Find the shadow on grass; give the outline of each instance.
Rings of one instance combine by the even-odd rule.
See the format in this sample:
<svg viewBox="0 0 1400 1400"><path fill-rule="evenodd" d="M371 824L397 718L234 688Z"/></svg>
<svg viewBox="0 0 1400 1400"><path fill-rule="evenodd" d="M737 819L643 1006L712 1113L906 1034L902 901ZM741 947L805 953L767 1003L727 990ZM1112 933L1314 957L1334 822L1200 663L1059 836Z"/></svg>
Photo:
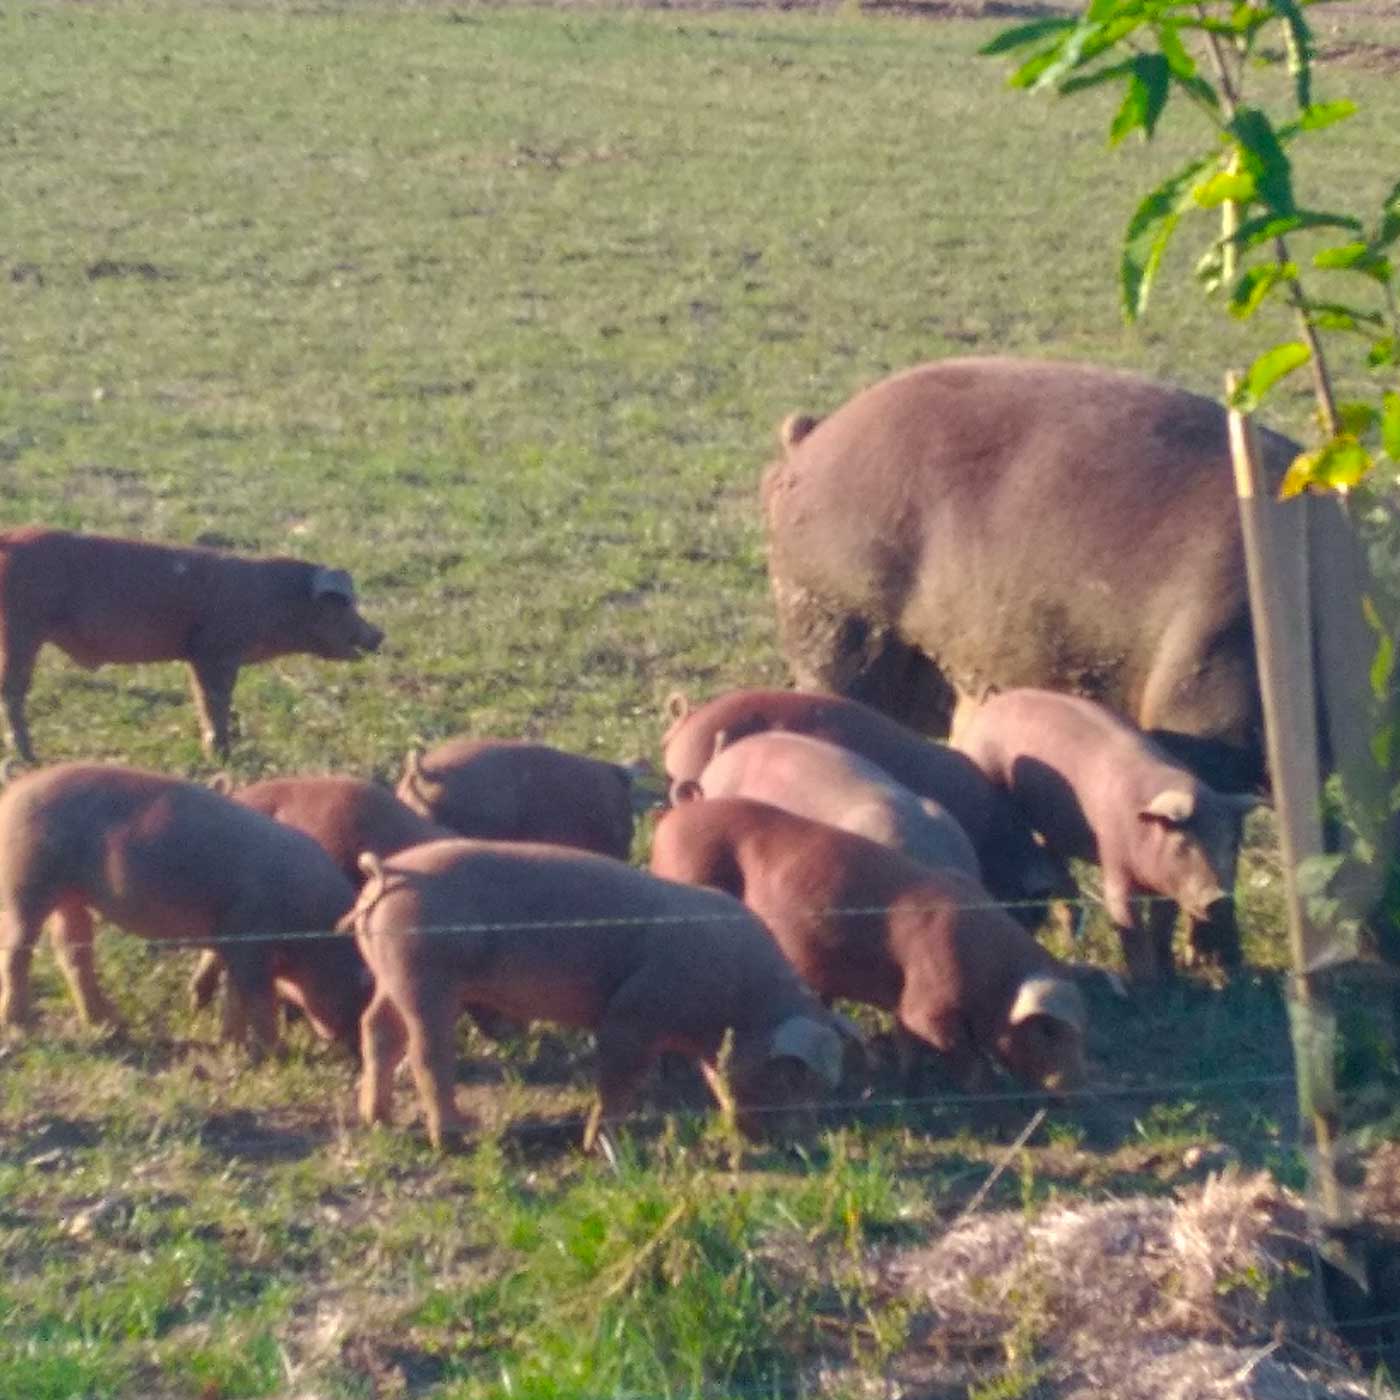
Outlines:
<svg viewBox="0 0 1400 1400"><path fill-rule="evenodd" d="M269 1120L269 1114L245 1110L235 1110L223 1113L213 1112L198 1128L197 1139L204 1149L225 1159L255 1162L284 1162L305 1160L324 1149L332 1136L329 1132L312 1132L283 1126Z"/></svg>

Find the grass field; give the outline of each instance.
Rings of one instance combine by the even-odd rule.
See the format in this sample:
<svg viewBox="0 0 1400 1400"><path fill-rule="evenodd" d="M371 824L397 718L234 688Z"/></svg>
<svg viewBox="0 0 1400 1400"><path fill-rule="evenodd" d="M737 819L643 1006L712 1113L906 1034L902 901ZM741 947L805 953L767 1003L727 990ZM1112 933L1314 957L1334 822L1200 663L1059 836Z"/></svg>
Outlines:
<svg viewBox="0 0 1400 1400"><path fill-rule="evenodd" d="M1170 274L1149 322L1129 332L1116 319L1113 255L1129 209L1185 145L1103 153L1104 107L1013 96L975 50L995 25L891 15L365 3L31 3L0 11L0 526L30 521L300 555L351 569L387 647L354 668L293 659L242 673L236 775L330 769L391 775L410 741L460 731L531 736L610 758L656 753L665 694L781 681L756 511L756 480L785 412L827 409L888 370L938 355L1003 351L1072 356L1135 367L1207 391L1254 345ZM889 1076L800 1153L729 1143L688 1083L664 1085L613 1169L573 1148L590 1081L585 1045L544 1031L503 1047L466 1041L461 1092L482 1133L462 1154L435 1158L414 1125L369 1132L355 1126L349 1067L298 1039L287 1061L246 1069L184 1008L185 961L113 934L102 946L104 976L131 1024L120 1040L78 1034L47 959L40 958L41 1026L0 1055L0 1397L863 1395L936 1353L954 1378L909 1394L1057 1394L1029 1303L992 1336L948 1338L877 1267L886 1252L934 1236L970 1200L1034 1105L888 1104ZM994 1186L983 1209L1172 1190L1230 1156L1299 1185L1273 866L1263 826L1242 882L1253 971L1224 990L1193 979L1141 1012L1097 1004L1091 1050L1104 1099L1055 1114ZM178 667L82 672L46 652L29 708L42 757L107 757L197 776L208 772ZM1300 181L1328 180L1352 207L1373 206L1400 166L1399 20L1374 9L1325 36L1340 56L1319 69L1321 95L1354 97L1362 114L1318 139Z"/></svg>

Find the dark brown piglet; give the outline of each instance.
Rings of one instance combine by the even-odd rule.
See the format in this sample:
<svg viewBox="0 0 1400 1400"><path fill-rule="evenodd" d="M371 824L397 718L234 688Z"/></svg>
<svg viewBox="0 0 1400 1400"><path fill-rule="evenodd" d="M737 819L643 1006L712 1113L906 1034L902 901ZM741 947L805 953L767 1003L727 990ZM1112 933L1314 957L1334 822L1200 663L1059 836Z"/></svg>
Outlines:
<svg viewBox="0 0 1400 1400"><path fill-rule="evenodd" d="M820 997L861 1001L893 1012L903 1033L938 1050L954 1080L971 1093L983 1086L988 1060L996 1060L1024 1083L1054 1092L1072 1090L1083 1082L1084 1004L1068 970L992 902L984 888L953 870L931 870L873 841L768 805L738 798L719 798L677 806L661 818L654 834L650 869L657 875L723 890L740 898L761 919L793 966Z"/></svg>
<svg viewBox="0 0 1400 1400"><path fill-rule="evenodd" d="M357 612L349 573L285 557L248 557L207 548L170 546L31 526L0 533L0 696L11 743L23 760L35 761L25 717L25 702L38 652L49 641L80 665L92 669L107 663L187 662L205 748L220 755L228 752L232 695L240 666L296 652L345 661L377 649L384 635Z"/></svg>

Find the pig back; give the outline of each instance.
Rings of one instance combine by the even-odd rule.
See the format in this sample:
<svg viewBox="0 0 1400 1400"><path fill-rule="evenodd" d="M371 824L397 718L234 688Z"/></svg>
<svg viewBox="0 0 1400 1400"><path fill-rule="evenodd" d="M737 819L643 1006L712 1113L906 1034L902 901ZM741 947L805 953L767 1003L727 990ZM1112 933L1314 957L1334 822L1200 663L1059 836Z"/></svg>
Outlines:
<svg viewBox="0 0 1400 1400"><path fill-rule="evenodd" d="M74 763L41 770L19 780L0 797L0 864L4 884L35 907L67 890L80 894L110 921L156 938L331 928L353 900L353 888L314 840L201 785L123 766Z"/></svg>
<svg viewBox="0 0 1400 1400"><path fill-rule="evenodd" d="M630 776L618 765L527 741L491 739L457 739L444 742L420 756L411 755L396 793L403 802L424 817L473 839L531 841L567 846L625 860L630 852L633 830Z"/></svg>
<svg viewBox="0 0 1400 1400"><path fill-rule="evenodd" d="M699 784L706 796L744 797L778 806L802 816L863 835L933 866L951 864L977 878L980 870L973 845L954 817L929 799L920 799L875 765L844 748L804 735L773 731L750 736L718 752L703 772Z"/></svg>
<svg viewBox="0 0 1400 1400"><path fill-rule="evenodd" d="M364 850L384 857L406 847L452 836L451 832L419 815L378 783L337 775L269 779L240 789L231 794L236 802L307 834L329 855L339 869L357 888L364 877L357 860Z"/></svg>
<svg viewBox="0 0 1400 1400"><path fill-rule="evenodd" d="M650 1005L683 1031L714 1024L742 1027L809 1000L760 923L730 896L664 880L610 858L538 843L456 840L412 848L384 862L382 893L371 880L362 894L356 926L372 967L395 961L413 978L435 977L461 984L463 995L515 1016L592 1027L623 988L640 1008Z"/></svg>

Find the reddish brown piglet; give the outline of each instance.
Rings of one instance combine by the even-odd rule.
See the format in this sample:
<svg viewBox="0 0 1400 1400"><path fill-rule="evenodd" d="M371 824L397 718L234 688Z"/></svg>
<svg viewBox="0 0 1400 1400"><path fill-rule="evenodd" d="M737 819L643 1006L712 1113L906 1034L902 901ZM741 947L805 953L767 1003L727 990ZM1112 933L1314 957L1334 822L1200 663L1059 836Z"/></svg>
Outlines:
<svg viewBox="0 0 1400 1400"><path fill-rule="evenodd" d="M720 798L675 807L661 818L654 835L651 868L658 875L723 890L740 898L762 921L799 974L823 999L846 998L892 1011L903 1034L935 1048L955 1081L971 1093L983 1087L989 1060L997 1061L1025 1084L1060 1093L1083 1083L1085 1014L1081 996L1067 969L994 904L983 887L954 871L932 871L880 844L762 803Z"/></svg>
<svg viewBox="0 0 1400 1400"><path fill-rule="evenodd" d="M452 832L419 816L379 783L341 775L309 775L270 779L232 790L229 794L237 803L305 833L316 841L357 890L364 879L357 859L366 850L383 857L409 846L452 836ZM202 954L189 985L196 1010L208 1004L219 984L223 963L217 950L211 949Z"/></svg>
<svg viewBox="0 0 1400 1400"><path fill-rule="evenodd" d="M642 765L629 767L522 740L457 738L444 741L425 752L415 749L409 753L397 792L400 799L417 813L463 836L485 839L533 841L563 845L625 860L630 853L635 810L652 802L633 783Z"/></svg>
<svg viewBox="0 0 1400 1400"><path fill-rule="evenodd" d="M353 928L378 987L363 1020L361 1114L367 1122L389 1120L392 1071L407 1053L435 1145L465 1125L453 1102L454 1024L464 1003L485 1005L515 1020L543 1020L594 1031L599 1094L583 1138L590 1150L602 1126L627 1112L651 1063L668 1049L697 1060L720 1104L738 1111L740 1123L757 1127L752 1115L810 1097L814 1083L831 1089L840 1080L850 1028L805 988L755 917L729 896L665 881L610 858L534 843L453 840L413 848L383 862L365 857L372 875L342 927ZM728 1031L733 1033L728 1086L720 1074L719 1056Z"/></svg>

